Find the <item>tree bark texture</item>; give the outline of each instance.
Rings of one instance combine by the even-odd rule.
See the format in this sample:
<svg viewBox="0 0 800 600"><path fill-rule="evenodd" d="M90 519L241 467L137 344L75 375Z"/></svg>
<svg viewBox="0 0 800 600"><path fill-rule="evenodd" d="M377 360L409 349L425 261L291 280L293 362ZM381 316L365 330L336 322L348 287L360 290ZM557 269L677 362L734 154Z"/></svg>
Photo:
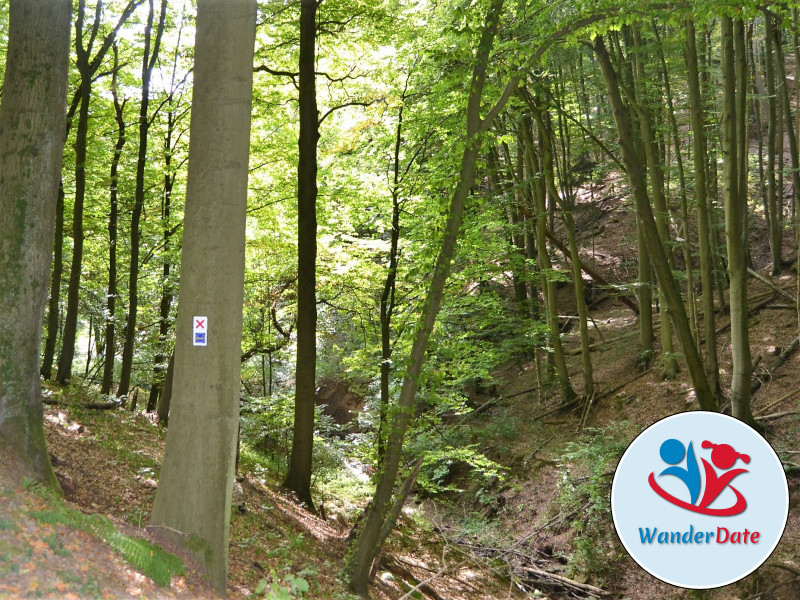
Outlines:
<svg viewBox="0 0 800 600"><path fill-rule="evenodd" d="M41 327L48 290L48 278L51 261L56 206L64 142L71 6L70 0L13 0L10 4L10 15L6 71L0 108L0 282L0 411L0 441L25 464L32 477L58 488L45 445L40 377L40 353Z"/></svg>

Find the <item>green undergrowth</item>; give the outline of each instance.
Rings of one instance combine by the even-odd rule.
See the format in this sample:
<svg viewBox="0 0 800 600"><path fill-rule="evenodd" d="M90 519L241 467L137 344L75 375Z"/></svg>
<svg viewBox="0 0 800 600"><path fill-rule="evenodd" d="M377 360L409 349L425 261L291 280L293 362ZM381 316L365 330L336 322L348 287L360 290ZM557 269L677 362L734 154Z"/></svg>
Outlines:
<svg viewBox="0 0 800 600"><path fill-rule="evenodd" d="M606 582L616 573L619 561L625 556L615 537L610 508L610 495L614 470L631 439L626 422L600 428L587 428L578 440L567 443L558 466L559 480L559 502L562 512L569 516L569 524L574 533L573 552L568 558L568 570L573 576L582 575L592 577L601 582Z"/></svg>
<svg viewBox="0 0 800 600"><path fill-rule="evenodd" d="M100 514L86 514L68 507L49 489L37 483L27 482L26 488L44 500L48 505L46 509L28 511L29 515L41 523L55 525L59 524L91 534L100 539L131 566L153 580L159 586L169 585L173 576L186 575L185 567L180 558L143 539L126 535L118 531L110 519Z"/></svg>

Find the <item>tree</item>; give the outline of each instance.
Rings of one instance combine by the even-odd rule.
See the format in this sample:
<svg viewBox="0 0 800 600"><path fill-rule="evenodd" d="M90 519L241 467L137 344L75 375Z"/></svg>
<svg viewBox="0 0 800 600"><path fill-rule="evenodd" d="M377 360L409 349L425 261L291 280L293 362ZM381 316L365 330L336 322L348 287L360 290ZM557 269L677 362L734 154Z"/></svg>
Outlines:
<svg viewBox="0 0 800 600"><path fill-rule="evenodd" d="M115 360L116 332L116 322L115 318L117 293L117 262L118 218L119 164L122 151L126 141L126 127L124 111L126 99L120 102L118 94L118 48L116 43L113 48L114 60L114 71L112 75L112 96L117 127L117 138L110 168L110 178L109 201L110 205L108 226L109 238L109 261L106 309L105 354L101 394L108 395L112 389Z"/></svg>
<svg viewBox="0 0 800 600"><path fill-rule="evenodd" d="M249 140L256 5L254 0L201 0L198 4L189 162L175 356L170 422L159 483L151 519L153 529L177 541L195 554L217 592L224 593L226 583L230 513L239 413L240 370ZM204 345L193 345L195 324L204 337Z"/></svg>
<svg viewBox="0 0 800 600"><path fill-rule="evenodd" d="M0 439L23 461L32 477L58 488L45 445L39 372L41 326L47 295L48 276L55 223L55 212L64 140L71 4L68 0L15 0L10 3L9 42L0 116L0 318L3 324L0 328Z"/></svg>
<svg viewBox="0 0 800 600"><path fill-rule="evenodd" d="M298 89L300 129L298 143L299 148L298 171L298 292L297 325L297 362L295 388L295 413L292 448L288 473L284 485L297 494L298 499L312 509L311 484L314 424L316 364L316 334L317 322L316 289L317 220L316 213L317 187L317 143L319 136L319 121L316 98L315 52L317 0L301 0L300 29L300 48Z"/></svg>
<svg viewBox="0 0 800 600"><path fill-rule="evenodd" d="M725 205L725 224L730 285L731 346L732 352L731 405L733 416L747 422L754 422L750 405L750 391L752 370L749 337L747 298L747 175L747 155L746 98L747 66L744 51L744 24L725 15L721 26L722 44L723 110L721 117Z"/></svg>
<svg viewBox="0 0 800 600"><path fill-rule="evenodd" d="M693 135L692 140L692 149L695 172L695 198L697 206L697 230L701 277L705 340L705 367L710 387L718 404L721 397L721 390L719 380L719 367L717 353L713 294L714 290L713 261L710 210L707 191L707 146L703 113L694 21L686 20L686 39L684 53L687 70L687 85Z"/></svg>

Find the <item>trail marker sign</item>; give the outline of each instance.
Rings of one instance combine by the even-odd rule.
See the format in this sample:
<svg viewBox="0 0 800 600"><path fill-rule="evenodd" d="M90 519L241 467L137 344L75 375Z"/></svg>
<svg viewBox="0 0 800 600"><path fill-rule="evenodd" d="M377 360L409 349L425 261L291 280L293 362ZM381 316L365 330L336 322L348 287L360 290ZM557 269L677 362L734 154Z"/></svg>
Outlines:
<svg viewBox="0 0 800 600"><path fill-rule="evenodd" d="M193 319L193 346L207 346L208 337L208 318L205 316L195 316Z"/></svg>

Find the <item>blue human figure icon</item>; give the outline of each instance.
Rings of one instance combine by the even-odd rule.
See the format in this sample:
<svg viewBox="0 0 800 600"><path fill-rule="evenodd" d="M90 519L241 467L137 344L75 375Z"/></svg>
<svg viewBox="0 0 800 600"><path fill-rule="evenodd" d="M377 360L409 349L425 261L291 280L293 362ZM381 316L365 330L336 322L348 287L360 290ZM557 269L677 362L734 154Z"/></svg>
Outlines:
<svg viewBox="0 0 800 600"><path fill-rule="evenodd" d="M690 503L694 505L700 493L701 483L700 472L691 441L687 451L684 447L683 443L676 439L668 439L663 442L660 448L660 456L666 463L672 465L661 472L658 476L669 475L673 475L682 480L687 487L690 494ZM686 456L686 468L677 466Z"/></svg>

